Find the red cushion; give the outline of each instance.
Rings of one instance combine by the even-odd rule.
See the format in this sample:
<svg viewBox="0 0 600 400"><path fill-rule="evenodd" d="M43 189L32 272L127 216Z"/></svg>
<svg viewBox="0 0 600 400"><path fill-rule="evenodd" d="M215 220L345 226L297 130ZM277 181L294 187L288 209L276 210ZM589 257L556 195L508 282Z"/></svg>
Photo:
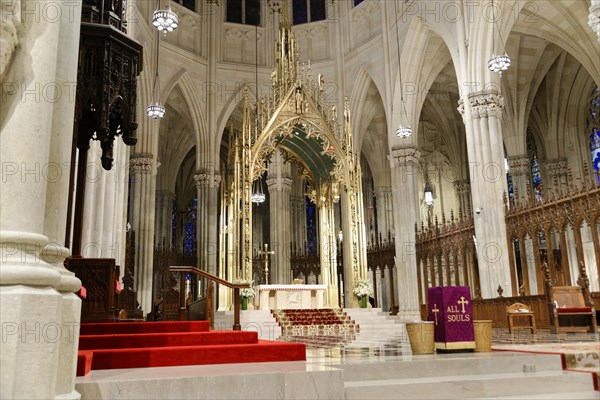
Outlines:
<svg viewBox="0 0 600 400"><path fill-rule="evenodd" d="M591 312L593 308L589 307L575 307L573 308L569 307L565 307L563 308L557 308L557 312L560 313L576 313Z"/></svg>

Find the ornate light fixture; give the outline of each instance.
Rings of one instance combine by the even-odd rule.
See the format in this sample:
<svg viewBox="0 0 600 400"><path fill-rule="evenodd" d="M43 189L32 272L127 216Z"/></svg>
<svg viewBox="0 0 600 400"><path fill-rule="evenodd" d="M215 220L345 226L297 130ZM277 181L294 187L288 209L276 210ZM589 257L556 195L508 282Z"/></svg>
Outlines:
<svg viewBox="0 0 600 400"><path fill-rule="evenodd" d="M266 198L266 197L263 191L262 184L262 180L263 179L259 178L254 181L253 185L253 189L251 197L251 201L256 204L259 204L265 202Z"/></svg>
<svg viewBox="0 0 600 400"><path fill-rule="evenodd" d="M158 66L159 59L160 39L160 35L157 34L156 65L156 73L154 79L152 95L152 102L147 108L147 115L155 119L163 118L165 114L165 107L160 104L160 92L159 69L159 64Z"/></svg>
<svg viewBox="0 0 600 400"><path fill-rule="evenodd" d="M171 10L170 1L168 1L166 9L159 9L160 5L160 0L159 0L157 10L154 12L152 22L153 26L159 31L166 33L167 32L172 32L177 29L179 20L177 14Z"/></svg>
<svg viewBox="0 0 600 400"><path fill-rule="evenodd" d="M396 24L397 46L398 65L399 73L399 77L401 104L402 108L400 116L400 120L402 121L403 117L408 120L408 118L404 102L403 91L403 87L401 74L400 53L400 44L398 24L399 20L398 15L397 2L395 2L395 15L396 19L395 24ZM401 122L396 132L396 136L400 137L404 140L412 135L413 131L410 125L403 126Z"/></svg>
<svg viewBox="0 0 600 400"><path fill-rule="evenodd" d="M434 202L431 185L427 176L426 179L424 191L424 203L428 206L432 206Z"/></svg>
<svg viewBox="0 0 600 400"><path fill-rule="evenodd" d="M495 38L494 29L498 29L498 34L500 42L502 42L500 35L500 31L497 27L495 22L496 16L495 11L494 4L493 0L492 1L491 6L493 11L492 22L492 56L488 62L488 69L493 72L499 72L500 75L510 67L511 63L511 59L506 53L505 51L503 55L495 55Z"/></svg>

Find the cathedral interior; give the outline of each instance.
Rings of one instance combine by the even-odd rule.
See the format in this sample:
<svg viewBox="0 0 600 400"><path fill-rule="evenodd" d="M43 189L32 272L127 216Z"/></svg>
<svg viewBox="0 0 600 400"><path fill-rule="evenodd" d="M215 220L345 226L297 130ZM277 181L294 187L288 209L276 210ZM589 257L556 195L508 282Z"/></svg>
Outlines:
<svg viewBox="0 0 600 400"><path fill-rule="evenodd" d="M0 219L2 328L2 398L81 398L76 389L77 340L67 340L66 329L84 322L130 320L160 321L203 318L214 322L231 312L240 329L239 295L251 290L247 310L260 311L285 301L272 292L293 284L309 287L308 308L375 309L400 321L431 320L429 292L433 287L467 286L475 319L493 321L495 329L512 329L506 309L517 302L532 311L533 329L555 334L562 332L553 304L562 287L577 288L585 302L570 308L594 310L588 332L597 341L596 313L600 302L600 0L515 0L180 0L1 0L0 109L2 182ZM47 328L57 326L62 333L59 340L47 340ZM29 384L31 364L42 383ZM364 283L370 293L356 295Z"/></svg>

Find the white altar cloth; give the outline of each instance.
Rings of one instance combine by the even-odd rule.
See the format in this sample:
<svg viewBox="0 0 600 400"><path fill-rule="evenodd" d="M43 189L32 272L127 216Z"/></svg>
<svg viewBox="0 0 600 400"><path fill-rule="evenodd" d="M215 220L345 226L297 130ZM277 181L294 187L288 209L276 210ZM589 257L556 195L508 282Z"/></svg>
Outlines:
<svg viewBox="0 0 600 400"><path fill-rule="evenodd" d="M259 285L259 307L261 310L276 309L301 309L324 308L323 302L326 285Z"/></svg>

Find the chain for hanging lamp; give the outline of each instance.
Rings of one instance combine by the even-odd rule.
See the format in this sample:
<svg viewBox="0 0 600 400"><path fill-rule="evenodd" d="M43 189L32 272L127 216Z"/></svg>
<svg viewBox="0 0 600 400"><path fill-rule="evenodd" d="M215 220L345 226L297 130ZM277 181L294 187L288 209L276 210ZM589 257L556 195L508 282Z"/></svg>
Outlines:
<svg viewBox="0 0 600 400"><path fill-rule="evenodd" d="M398 19L395 23L396 25L397 47L398 65L399 73L400 95L400 100L402 108L401 112L400 119L404 118L408 119L408 117L405 106L404 102L403 91L403 87L401 73L400 45L399 31L398 26ZM401 122L396 132L396 136L405 139L411 136L413 132L412 128L408 125L404 127ZM395 2L395 17L398 18L398 12L397 5Z"/></svg>

